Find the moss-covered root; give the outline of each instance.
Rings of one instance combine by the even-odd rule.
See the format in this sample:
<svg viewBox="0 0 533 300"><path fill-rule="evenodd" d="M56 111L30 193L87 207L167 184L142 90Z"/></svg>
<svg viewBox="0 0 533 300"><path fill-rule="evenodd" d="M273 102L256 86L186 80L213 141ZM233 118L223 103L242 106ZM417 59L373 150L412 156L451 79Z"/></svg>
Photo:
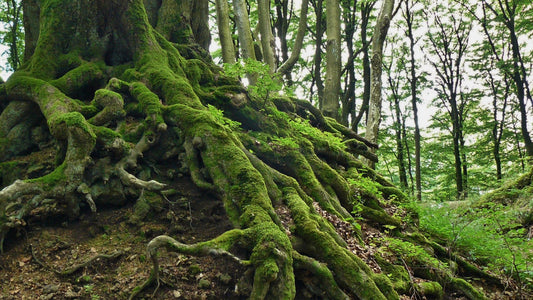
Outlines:
<svg viewBox="0 0 533 300"><path fill-rule="evenodd" d="M459 278L451 278L451 286L453 290L460 291L464 293L469 299L474 300L485 300L487 299L484 294L479 291L476 289L469 283L463 279Z"/></svg>
<svg viewBox="0 0 533 300"><path fill-rule="evenodd" d="M323 299L340 300L346 300L350 299L337 284L331 272L326 265L308 256L302 255L295 251L294 251L293 255L295 272L298 276L298 272L302 271L310 273L312 277L308 279L302 274L299 279L312 291L321 291L317 296Z"/></svg>
<svg viewBox="0 0 533 300"><path fill-rule="evenodd" d="M209 255L220 256L225 256L230 258L243 265L249 265L248 261L242 260L228 251L238 240L242 238L243 234L242 230L235 229L228 231L214 239L209 241L190 245L181 243L170 237L165 235L158 236L151 240L147 247L147 255L151 258L153 267L149 278L141 285L135 288L128 299L133 299L142 291L155 282L157 284L154 293L155 294L159 285L159 273L158 250L163 247L170 251L196 256L205 256Z"/></svg>
<svg viewBox="0 0 533 300"><path fill-rule="evenodd" d="M349 251L337 244L332 236L320 230L320 217L313 213L310 207L301 199L296 191L292 188L284 188L284 200L290 211L296 227L294 233L303 238L309 246L309 249L304 249L318 259L327 263L328 267L334 275L335 281L343 288L360 299L399 299L398 294L393 290L391 282L381 278L377 278L367 265L359 258Z"/></svg>

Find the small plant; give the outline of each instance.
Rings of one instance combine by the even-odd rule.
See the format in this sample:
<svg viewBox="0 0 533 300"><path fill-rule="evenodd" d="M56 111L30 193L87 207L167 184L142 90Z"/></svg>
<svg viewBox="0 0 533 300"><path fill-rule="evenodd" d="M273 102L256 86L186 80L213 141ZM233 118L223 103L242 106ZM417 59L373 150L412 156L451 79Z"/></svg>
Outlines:
<svg viewBox="0 0 533 300"><path fill-rule="evenodd" d="M220 110L214 106L208 104L207 109L208 107L208 110L211 114L217 121L228 129L230 130L234 130L240 127L241 123L237 121L235 121L225 117L222 110Z"/></svg>
<svg viewBox="0 0 533 300"><path fill-rule="evenodd" d="M293 139L289 137L277 137L273 139L273 143L277 144L278 145L283 148L288 149L292 149L294 150L299 148L299 146L297 142Z"/></svg>
<svg viewBox="0 0 533 300"><path fill-rule="evenodd" d="M481 208L473 209L469 207L452 207L447 203L424 203L419 206L420 228L444 240L451 251L457 251L461 252L477 262L486 265L488 269L507 278L516 280L519 292L521 292L521 286L533 287L533 273L531 263L533 259L533 252L522 250L527 249L533 249L533 240L527 240L525 231L518 217L520 211L501 204L492 203L488 206Z"/></svg>
<svg viewBox="0 0 533 300"><path fill-rule="evenodd" d="M349 184L357 190L360 190L365 191L370 194L375 195L379 198L382 198L382 193L379 189L379 184L371 179L363 176L361 174L357 174L355 178L349 178L347 179ZM361 193L357 193L356 196L360 202L361 201L362 201L361 197Z"/></svg>
<svg viewBox="0 0 533 300"><path fill-rule="evenodd" d="M83 286L84 288L85 293L90 295L91 300L99 300L100 298L100 296L96 294L93 294L94 290L94 285L92 284L88 284Z"/></svg>

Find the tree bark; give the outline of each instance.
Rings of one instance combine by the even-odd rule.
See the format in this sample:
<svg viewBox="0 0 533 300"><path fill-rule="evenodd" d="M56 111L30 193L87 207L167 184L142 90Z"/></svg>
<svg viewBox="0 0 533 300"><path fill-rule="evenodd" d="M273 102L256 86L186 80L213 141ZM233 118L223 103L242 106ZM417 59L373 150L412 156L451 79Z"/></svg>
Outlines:
<svg viewBox="0 0 533 300"><path fill-rule="evenodd" d="M270 14L270 0L258 0L257 3L258 9L259 25L259 29L261 36L261 41L263 57L263 62L270 67L270 72L273 73L276 71L276 63L274 55L274 50L275 45L273 36L272 32Z"/></svg>
<svg viewBox="0 0 533 300"><path fill-rule="evenodd" d="M216 5L217 21L220 43L221 43L222 53L223 62L230 64L235 63L236 59L235 54L235 47L233 41L232 34L229 25L229 11L228 4L227 0L216 0Z"/></svg>
<svg viewBox="0 0 533 300"><path fill-rule="evenodd" d="M316 43L313 64L313 76L315 84L317 88L318 104L319 109L323 112L324 102L324 86L322 78L322 55L324 27L323 16L323 0L317 0L315 5L316 23L316 33L315 31ZM313 100L311 95L310 103Z"/></svg>
<svg viewBox="0 0 533 300"><path fill-rule="evenodd" d="M341 60L340 20L340 9L339 0L326 0L326 16L327 24L326 33L327 37L326 48L326 73L324 95L324 101L322 109L323 114L329 117L339 120L340 116L339 112L340 104L340 100Z"/></svg>
<svg viewBox="0 0 533 300"><path fill-rule="evenodd" d="M394 0L385 0L383 3L374 28L374 32L372 44L371 73L371 88L369 108L368 117L366 125L366 131L365 138L372 142L377 143L379 127L381 120L382 92L382 76L383 47L393 14L394 4ZM368 160L364 162L370 167L374 169L375 163Z"/></svg>

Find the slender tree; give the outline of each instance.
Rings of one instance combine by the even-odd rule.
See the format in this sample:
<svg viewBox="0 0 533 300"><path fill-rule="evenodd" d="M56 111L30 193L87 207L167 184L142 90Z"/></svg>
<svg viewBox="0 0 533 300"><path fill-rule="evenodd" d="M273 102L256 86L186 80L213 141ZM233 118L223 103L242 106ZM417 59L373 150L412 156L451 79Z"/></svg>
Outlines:
<svg viewBox="0 0 533 300"><path fill-rule="evenodd" d="M263 58L263 62L270 67L270 72L275 72L277 67L276 62L274 55L274 49L275 45L273 36L272 31L270 15L270 0L258 0L257 3L258 15L259 23L258 25L261 36L260 41L261 41Z"/></svg>
<svg viewBox="0 0 533 300"><path fill-rule="evenodd" d="M490 20L501 22L507 29L508 38L511 46L512 60L511 68L508 70L515 85L515 92L518 102L521 119L520 126L526 152L530 162L533 161L533 142L528 127L528 117L527 100L533 107L533 98L529 87L528 74L525 65L524 58L518 36L519 26L526 26L527 22L518 22L517 17L523 14L523 17L530 16L533 12L529 6L531 5L527 1L511 0L498 0L490 1L482 0L482 7L485 15L489 12L495 17ZM498 50L495 46L492 51L497 54ZM484 18L485 26L490 26ZM487 29L484 33L490 35Z"/></svg>
<svg viewBox="0 0 533 300"><path fill-rule="evenodd" d="M416 59L415 47L417 42L414 31L416 29L415 24L415 14L412 7L418 3L418 1L404 0L403 3L404 4L402 12L404 21L406 22L406 28L405 33L409 41L409 55L410 61L408 81L410 86L411 102L414 124L415 163L415 181L416 199L421 202L421 192L422 188L421 183L421 140L418 107L418 87L420 75L417 72L417 65L420 65Z"/></svg>
<svg viewBox="0 0 533 300"><path fill-rule="evenodd" d="M451 124L450 132L452 136L454 158L456 190L458 199L466 196L467 190L466 182L467 178L467 171L464 148L464 133L463 126L465 115L466 99L463 84L465 70L464 65L471 27L462 14L452 8L448 19L444 19L441 15L435 12L427 15L427 21L431 20L435 23L429 26L436 26L427 33L430 43L432 52L435 57L431 59L431 63L437 75L438 80L438 84L436 89L441 106L446 110ZM443 7L436 6L436 10L441 10Z"/></svg>
<svg viewBox="0 0 533 300"><path fill-rule="evenodd" d="M313 80L317 89L318 103L318 107L322 112L324 108L324 83L322 77L322 63L323 36L325 32L325 19L323 13L323 0L315 0L317 1L312 1L314 8L316 16L315 35L314 33L315 41L315 50L313 62ZM311 93L311 99L311 103L313 95Z"/></svg>
<svg viewBox="0 0 533 300"><path fill-rule="evenodd" d="M368 118L366 124L366 131L365 138L373 142L377 142L379 127L381 120L382 92L382 77L383 47L391 21L393 17L394 7L394 0L385 0L383 3L374 28L374 32L372 44L371 70L371 87L369 107ZM366 162L370 167L374 167L374 162L367 160Z"/></svg>
<svg viewBox="0 0 533 300"><path fill-rule="evenodd" d="M3 43L3 44L8 46L8 50L6 51L8 55L7 61L9 70L14 71L18 69L22 62L23 56L23 43L24 37L22 11L22 1L18 0L5 0L0 3L1 14L0 12L0 22L2 22L5 30L0 31L0 39Z"/></svg>
<svg viewBox="0 0 533 300"><path fill-rule="evenodd" d="M322 110L323 114L330 117L338 119L340 118L339 110L340 106L340 99L339 95L341 86L341 47L340 4L339 0L326 0L326 16L327 24L326 33L327 37L326 48L326 73L324 95L324 100Z"/></svg>
<svg viewBox="0 0 533 300"><path fill-rule="evenodd" d="M309 0L302 0L301 3L300 16L297 33L294 45L291 52L290 56L283 61L282 65L278 68L277 73L285 75L288 75L296 63L300 55L303 46L303 42L305 35L307 31L307 27Z"/></svg>
<svg viewBox="0 0 533 300"><path fill-rule="evenodd" d="M231 63L235 63L236 59L235 52L235 47L233 41L232 32L230 28L229 9L227 0L215 0L216 9L218 30L222 53L223 62L231 64Z"/></svg>
<svg viewBox="0 0 533 300"><path fill-rule="evenodd" d="M370 51L370 46L371 42L368 36L368 27L372 11L377 1L361 1L361 26L360 31L361 47L361 51L363 55L362 61L363 77L363 85L364 89L362 95L362 102L352 121L351 127L357 132L363 116L368 116L368 111L370 98L371 84Z"/></svg>

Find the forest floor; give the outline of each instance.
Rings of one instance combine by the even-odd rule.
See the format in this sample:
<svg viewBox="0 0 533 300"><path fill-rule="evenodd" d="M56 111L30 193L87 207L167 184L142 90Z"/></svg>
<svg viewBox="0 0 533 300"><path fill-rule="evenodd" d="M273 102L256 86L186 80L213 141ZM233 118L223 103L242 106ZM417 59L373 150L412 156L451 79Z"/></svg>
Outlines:
<svg viewBox="0 0 533 300"><path fill-rule="evenodd" d="M5 253L0 256L0 299L127 299L133 288L141 284L148 278L152 263L146 255L146 245L154 237L161 234L168 234L185 243L208 240L231 228L220 201L204 195L194 187L187 177L172 183L180 194L173 197L166 208L146 218L141 223L130 221L134 209L132 205L120 208L103 208L95 214L85 213L80 221L70 222L66 220L50 220L45 224L30 226L30 231L18 233L19 237L7 239L4 249ZM235 290L236 285L244 270L231 260L223 257L193 257L180 255L162 250L160 258L161 277L165 282L156 293L156 299L240 299L250 292L244 289L241 293ZM108 259L102 257L69 275L56 274L98 255L116 253L117 249L122 251L118 257ZM150 297L155 287L146 290L146 297Z"/></svg>
<svg viewBox="0 0 533 300"><path fill-rule="evenodd" d="M145 198L152 197L151 210L139 218L137 205L132 204L121 207L98 207L98 213L91 213L87 207L78 220L74 221L58 218L51 220L26 220L28 229L9 234L4 245L4 253L0 255L0 299L91 299L127 299L134 288L142 284L150 276L151 262L146 253L146 246L151 239L164 233L186 244L209 240L232 228L220 200L202 192L192 183L189 177L176 175L169 184L176 193L166 199L146 193ZM161 250L159 259L162 283L155 294L154 299L246 299L250 292L253 274L227 257L192 257ZM26 170L22 173L17 171L3 172L2 179L7 184L15 178L27 178L51 171L52 166L42 162L53 161L53 155L47 151L17 161ZM359 247L354 243L349 243L358 256L371 266L374 260L372 254L378 250L375 244L385 233L363 222L362 227L366 246ZM519 299L513 291L497 289L479 280L474 280L477 288L483 289L489 299ZM297 299L313 299L313 296L301 289L301 282L297 282ZM340 233L349 231L344 222L328 218ZM443 299L468 299L463 295L447 291ZM156 288L150 286L137 299L151 298ZM238 257L246 257L250 255L231 249ZM161 173L166 174L168 166L160 166ZM400 295L401 299L412 299L412 295ZM411 278L415 283L422 282L421 278ZM71 271L73 267L78 268L69 274L59 274ZM444 218L449 218L444 214L436 214ZM426 299L418 294L417 299ZM354 239L348 235L346 241Z"/></svg>

